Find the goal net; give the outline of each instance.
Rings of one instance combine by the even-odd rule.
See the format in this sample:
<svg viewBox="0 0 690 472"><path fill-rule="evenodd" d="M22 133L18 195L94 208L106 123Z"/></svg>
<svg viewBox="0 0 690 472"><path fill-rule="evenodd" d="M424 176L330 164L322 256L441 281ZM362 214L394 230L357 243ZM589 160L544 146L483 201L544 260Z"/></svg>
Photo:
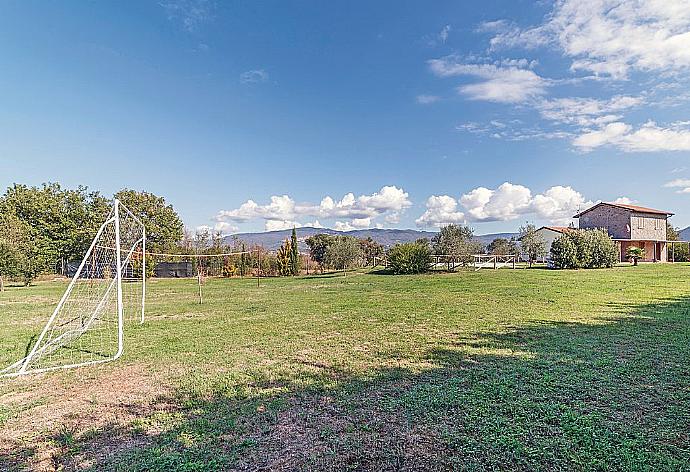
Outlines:
<svg viewBox="0 0 690 472"><path fill-rule="evenodd" d="M145 229L140 220L116 199L106 220L99 229L78 269L51 316L26 357L0 371L0 375L11 376L101 363L117 359L123 352L123 337L125 320L144 321L144 312L146 265Z"/></svg>

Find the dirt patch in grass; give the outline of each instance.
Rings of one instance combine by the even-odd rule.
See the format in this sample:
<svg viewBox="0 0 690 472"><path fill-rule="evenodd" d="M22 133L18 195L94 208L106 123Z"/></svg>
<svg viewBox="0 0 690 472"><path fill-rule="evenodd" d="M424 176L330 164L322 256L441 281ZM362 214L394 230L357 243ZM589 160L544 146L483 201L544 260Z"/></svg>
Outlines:
<svg viewBox="0 0 690 472"><path fill-rule="evenodd" d="M111 367L52 373L10 380L13 391L0 396L0 403L6 412L4 424L0 424L0 469L13 464L27 464L31 470L52 470L68 456L77 452L73 447L77 439L107 428L116 431L119 426L128 425L136 417L145 414L151 407L151 401L166 394L165 387L141 365L122 365L115 369ZM110 445L106 445L98 454L108 454L122 447L131 447L114 434ZM17 451L23 451L21 457Z"/></svg>
<svg viewBox="0 0 690 472"><path fill-rule="evenodd" d="M266 416L262 426L260 418L254 425L247 425L248 433L244 439L256 446L243 451L235 466L237 470L269 470L274 471L315 470L443 470L450 466L444 453L445 446L437 432L418 424L413 424L402 410L382 407L382 397L397 396L403 388L402 382L392 382L387 385L365 390L346 400L322 393L302 393L291 397L285 407L278 410L273 417L271 412L259 406L258 413Z"/></svg>

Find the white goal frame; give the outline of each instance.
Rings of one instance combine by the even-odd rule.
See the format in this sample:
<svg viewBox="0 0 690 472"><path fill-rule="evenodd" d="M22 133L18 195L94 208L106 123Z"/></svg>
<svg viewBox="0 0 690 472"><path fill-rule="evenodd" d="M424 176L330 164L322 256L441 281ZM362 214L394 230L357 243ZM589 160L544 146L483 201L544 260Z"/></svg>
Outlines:
<svg viewBox="0 0 690 472"><path fill-rule="evenodd" d="M130 263L137 247L141 244L141 309L138 323L143 324L145 320L146 274L146 232L143 223L116 198L113 207L105 221L100 227L73 277L28 355L20 360L0 371L0 377L7 377L44 372L60 369L67 369L113 361L119 358L124 351L124 314L122 281L123 272ZM44 343L47 334L53 329L56 318L60 315L74 288L83 276L87 262L97 248L97 243L109 225L114 225L116 275L109 281L103 280L109 285L86 321L82 320L82 324L80 328L67 331ZM116 290L117 330L117 351L110 357L99 359L93 359L42 368L34 368L30 365L38 356L50 354L76 340L85 333L96 323L102 310L106 309L112 289ZM131 218L141 231L141 237L130 243L131 247L124 248L127 252L123 254L120 229L121 214Z"/></svg>

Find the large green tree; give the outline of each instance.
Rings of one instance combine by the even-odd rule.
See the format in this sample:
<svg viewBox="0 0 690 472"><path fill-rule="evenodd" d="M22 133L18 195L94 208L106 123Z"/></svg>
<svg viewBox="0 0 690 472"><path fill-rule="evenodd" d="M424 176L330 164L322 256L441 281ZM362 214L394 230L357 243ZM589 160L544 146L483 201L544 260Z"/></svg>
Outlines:
<svg viewBox="0 0 690 472"><path fill-rule="evenodd" d="M435 254L444 255L450 255L456 257L462 262L469 262L473 260L472 255L481 252L482 248L482 244L474 239L474 230L468 226L450 224L441 228L440 232L432 239L432 249Z"/></svg>
<svg viewBox="0 0 690 472"><path fill-rule="evenodd" d="M154 251L160 251L172 249L184 238L184 227L182 221L172 205L167 203L164 198L148 192L123 189L115 194L115 198L119 199L134 215L141 219L146 229L147 247Z"/></svg>
<svg viewBox="0 0 690 472"><path fill-rule="evenodd" d="M326 250L325 263L328 267L338 270L352 268L357 266L361 263L362 257L362 250L358 239L351 236L336 236Z"/></svg>
<svg viewBox="0 0 690 472"><path fill-rule="evenodd" d="M109 201L98 192L89 191L87 187L81 186L74 190L65 189L56 183L48 183L38 187L15 184L7 189L0 199L0 215L13 215L26 226L31 243L31 247L33 272L52 271L60 260L71 260L80 259L87 249L95 233L104 220L109 210Z"/></svg>
<svg viewBox="0 0 690 472"><path fill-rule="evenodd" d="M323 233L319 233L309 237L305 241L310 250L310 258L319 264L320 269L323 271L326 260L326 256L328 249L335 239L335 237L331 235Z"/></svg>

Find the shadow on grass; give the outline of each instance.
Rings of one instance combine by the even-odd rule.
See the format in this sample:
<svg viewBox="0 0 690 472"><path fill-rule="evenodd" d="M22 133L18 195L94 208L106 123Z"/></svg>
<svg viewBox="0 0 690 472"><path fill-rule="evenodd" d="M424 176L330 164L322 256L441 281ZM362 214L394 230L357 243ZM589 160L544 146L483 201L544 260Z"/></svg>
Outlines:
<svg viewBox="0 0 690 472"><path fill-rule="evenodd" d="M681 299L634 308L612 304L607 308L620 316L593 324L549 321L466 339L449 335L446 343L427 350L424 369L384 368L361 377L322 362L294 360L308 369L298 378L259 379L244 385L228 377L190 379L171 396L159 399L151 408L130 407L137 420L127 425L112 424L91 432L59 430L52 438L59 452L52 457L56 468L106 470L553 470L689 470L690 461L690 300ZM30 463L34 450L18 448L0 458L0 469L18 470ZM391 353L388 366L404 360Z"/></svg>

